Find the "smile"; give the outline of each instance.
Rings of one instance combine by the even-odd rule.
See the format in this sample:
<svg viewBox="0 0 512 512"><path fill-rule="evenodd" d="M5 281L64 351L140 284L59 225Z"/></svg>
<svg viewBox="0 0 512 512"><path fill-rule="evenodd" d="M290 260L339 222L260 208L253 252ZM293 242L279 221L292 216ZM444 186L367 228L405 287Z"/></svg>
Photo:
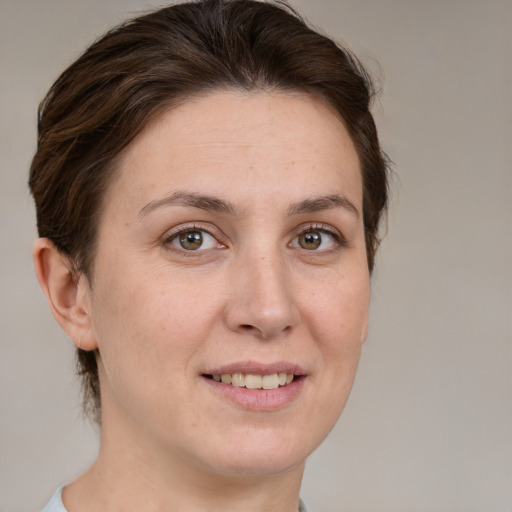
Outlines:
<svg viewBox="0 0 512 512"><path fill-rule="evenodd" d="M290 384L294 378L294 373L286 373L282 372L264 375L236 372L238 373L228 373L218 374L207 376L218 382L220 382L237 387L258 390L258 389L269 390L275 389Z"/></svg>
<svg viewBox="0 0 512 512"><path fill-rule="evenodd" d="M288 406L298 399L308 379L308 372L298 364L284 361L278 361L271 363L263 363L255 361L240 361L231 363L218 367L210 368L202 374L202 380L216 396L246 410L266 412L280 410Z"/></svg>

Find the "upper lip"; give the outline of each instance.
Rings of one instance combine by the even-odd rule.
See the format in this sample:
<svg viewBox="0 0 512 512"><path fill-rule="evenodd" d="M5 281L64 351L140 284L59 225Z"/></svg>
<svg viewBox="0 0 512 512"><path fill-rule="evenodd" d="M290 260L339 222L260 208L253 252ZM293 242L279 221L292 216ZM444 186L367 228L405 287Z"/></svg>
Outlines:
<svg viewBox="0 0 512 512"><path fill-rule="evenodd" d="M232 363L210 369L203 374L208 375L218 375L238 373L261 375L268 375L280 373L284 373L297 375L306 375L306 371L298 364L282 361L270 363L261 363L253 361L245 361Z"/></svg>

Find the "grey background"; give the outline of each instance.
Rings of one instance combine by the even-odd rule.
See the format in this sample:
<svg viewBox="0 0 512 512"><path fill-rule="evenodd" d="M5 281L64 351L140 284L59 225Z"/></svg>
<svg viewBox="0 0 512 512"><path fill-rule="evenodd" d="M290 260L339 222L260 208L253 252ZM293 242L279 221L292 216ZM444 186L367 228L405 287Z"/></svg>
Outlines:
<svg viewBox="0 0 512 512"><path fill-rule="evenodd" d="M392 512L512 512L512 223L512 0L296 0L291 3L328 34L347 43L375 73L384 70L383 93L374 108L384 146L394 160L397 169L387 237L382 247L374 277L371 328L353 393L337 427L310 460L301 493L314 512ZM56 76L96 37L131 14L160 4L141 0L0 0L0 284L0 511L7 512L39 510L56 488L79 474L95 457L98 441L94 429L81 419L71 344L52 319L32 270L31 245L36 235L33 206L26 187L27 171L35 146L36 106Z"/></svg>

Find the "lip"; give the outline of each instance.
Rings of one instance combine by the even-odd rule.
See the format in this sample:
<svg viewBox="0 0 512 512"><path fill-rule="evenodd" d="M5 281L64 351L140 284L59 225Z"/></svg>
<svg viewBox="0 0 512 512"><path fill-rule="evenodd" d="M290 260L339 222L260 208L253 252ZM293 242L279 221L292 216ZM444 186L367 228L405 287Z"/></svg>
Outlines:
<svg viewBox="0 0 512 512"><path fill-rule="evenodd" d="M264 364L252 361L246 361L244 362L232 363L218 367L212 368L202 373L205 375L217 375L237 373L248 373L258 375L268 375L276 373L292 373L297 376L305 376L307 373L300 365L282 361L281 362L267 363Z"/></svg>
<svg viewBox="0 0 512 512"><path fill-rule="evenodd" d="M252 411L275 411L285 408L297 399L303 389L307 376L306 372L301 366L285 362L279 362L268 364L263 364L250 361L230 364L211 369L202 374L202 379L212 392L219 397L232 403L241 408ZM267 390L261 389L253 390L222 383L206 377L206 375L219 375L238 372L247 374L266 375L277 373L292 373L296 376L291 383L275 389Z"/></svg>

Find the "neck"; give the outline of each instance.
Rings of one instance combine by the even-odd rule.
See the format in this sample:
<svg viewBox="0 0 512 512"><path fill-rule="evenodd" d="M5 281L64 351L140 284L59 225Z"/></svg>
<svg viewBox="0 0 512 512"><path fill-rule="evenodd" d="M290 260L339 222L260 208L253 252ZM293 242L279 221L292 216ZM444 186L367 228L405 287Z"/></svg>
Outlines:
<svg viewBox="0 0 512 512"><path fill-rule="evenodd" d="M146 439L137 432L116 431L103 423L100 452L97 460L89 470L64 490L63 501L69 512L101 510L105 512L121 510L127 512L143 510L149 512L169 512L177 510L223 512L239 511L250 512L297 512L298 508L300 486L304 468L303 462L284 471L261 474L243 474L239 471L229 471L221 472L185 457L171 449L167 450L154 446L151 440Z"/></svg>

